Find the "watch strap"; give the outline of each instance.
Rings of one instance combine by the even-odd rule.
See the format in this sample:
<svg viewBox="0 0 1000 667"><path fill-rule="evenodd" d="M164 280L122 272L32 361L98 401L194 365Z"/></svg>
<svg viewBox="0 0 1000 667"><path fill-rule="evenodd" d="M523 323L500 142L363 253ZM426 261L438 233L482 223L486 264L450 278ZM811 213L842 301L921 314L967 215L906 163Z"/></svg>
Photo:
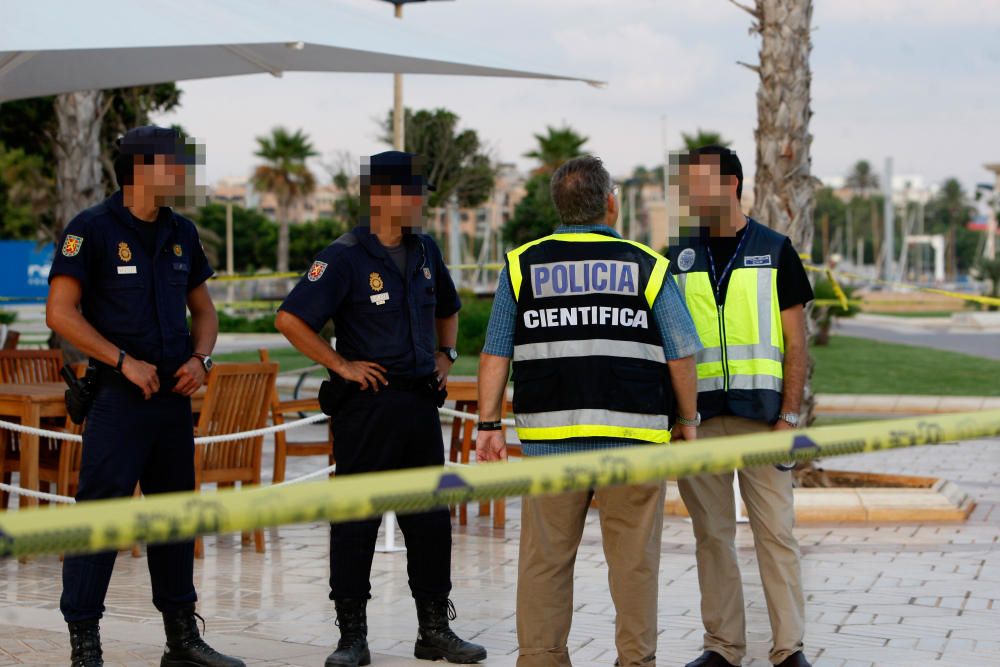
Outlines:
<svg viewBox="0 0 1000 667"><path fill-rule="evenodd" d="M115 369L118 373L122 373L123 364L126 356L126 352L122 349L119 349L119 354L117 362Z"/></svg>
<svg viewBox="0 0 1000 667"><path fill-rule="evenodd" d="M498 431L502 430L503 426L501 421L479 421L477 427L479 431Z"/></svg>

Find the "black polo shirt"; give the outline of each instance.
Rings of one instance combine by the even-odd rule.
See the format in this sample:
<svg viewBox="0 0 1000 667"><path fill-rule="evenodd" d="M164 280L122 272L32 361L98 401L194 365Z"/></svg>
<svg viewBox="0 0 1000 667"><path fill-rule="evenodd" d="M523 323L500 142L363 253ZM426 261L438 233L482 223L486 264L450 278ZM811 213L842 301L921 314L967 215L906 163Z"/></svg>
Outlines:
<svg viewBox="0 0 1000 667"><path fill-rule="evenodd" d="M191 356L192 348L187 322L187 294L213 275L193 222L163 206L155 223L134 218L123 204L120 190L99 204L80 213L69 223L55 255L49 278L64 275L76 278L82 285L82 314L101 335L133 357L156 365L162 374L171 374ZM151 237L152 254L146 248Z"/></svg>
<svg viewBox="0 0 1000 667"><path fill-rule="evenodd" d="M813 291L803 264L790 239L786 238L778 258L777 291L780 310L785 310L794 306L806 304L814 298ZM707 240L707 245L710 250L716 276L720 276L735 253L750 223L748 218L748 224L731 237L712 237ZM724 303L731 274L731 270L723 276L719 299Z"/></svg>
<svg viewBox="0 0 1000 667"><path fill-rule="evenodd" d="M337 351L348 360L376 362L386 368L389 374L408 377L430 376L435 370L434 355L436 348L435 320L449 317L459 311L461 304L453 282L437 245L430 236L405 233L402 241L407 246L405 271L401 272L386 250L369 228L360 226L342 236L318 254L314 263L279 308L299 317L317 332L332 318L336 327Z"/></svg>

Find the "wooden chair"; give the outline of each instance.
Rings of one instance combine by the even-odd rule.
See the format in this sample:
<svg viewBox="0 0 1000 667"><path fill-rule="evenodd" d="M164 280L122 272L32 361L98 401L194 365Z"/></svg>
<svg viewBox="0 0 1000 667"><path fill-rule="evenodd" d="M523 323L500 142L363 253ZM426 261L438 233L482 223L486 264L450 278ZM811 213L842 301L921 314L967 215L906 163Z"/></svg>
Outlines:
<svg viewBox="0 0 1000 667"><path fill-rule="evenodd" d="M449 460L454 463L469 464L471 460L471 452L474 447L473 433L475 425L475 421L454 417L452 427L449 452ZM456 381L449 383L449 393L455 397L456 409L474 414L478 412L478 391L476 382L466 382ZM490 501L479 502L479 516L493 516L493 528L503 528L505 524L505 498L500 498ZM467 503L463 503L458 506L459 525L466 525L468 521ZM508 457L518 457L522 456L520 444L507 443ZM501 411L501 418L512 412L512 401L505 397ZM506 438L506 426L501 431Z"/></svg>
<svg viewBox="0 0 1000 667"><path fill-rule="evenodd" d="M223 435L265 427L274 391L278 365L271 363L240 363L236 364L217 364L209 374L205 399L195 432L197 436ZM259 485L261 480L261 464L263 435L218 443L195 446L195 489L199 490L203 483L216 483L219 488L232 487L237 483ZM259 529L253 533L257 553L264 553L264 531ZM203 557L203 545L200 537L196 542L196 557ZM243 535L243 543L249 543L248 535Z"/></svg>
<svg viewBox="0 0 1000 667"><path fill-rule="evenodd" d="M62 350L11 350L5 349L0 351L0 383L28 383L61 382L60 371L63 364Z"/></svg>
<svg viewBox="0 0 1000 667"><path fill-rule="evenodd" d="M0 353L0 383L21 384L49 382L61 382L60 370L64 361L61 350L16 350L2 349ZM18 433L0 429L0 476L4 483L10 484L14 472L20 470ZM54 441L43 438L40 443L40 476L43 469L49 471L58 465L60 447L63 441ZM3 492L0 496L0 508L7 509L9 502L9 494ZM61 423L45 423L45 428L62 427Z"/></svg>
<svg viewBox="0 0 1000 667"><path fill-rule="evenodd" d="M2 350L13 350L17 349L21 333L13 330L8 330L3 342Z"/></svg>
<svg viewBox="0 0 1000 667"><path fill-rule="evenodd" d="M331 466L334 462L332 426L327 422L327 439L313 441L289 440L287 431L274 433L275 445L273 484L285 481L287 457L294 456L326 456ZM296 419L300 413L320 411L319 397L281 401L276 386L271 399L271 418L274 425L284 424L287 416L293 415ZM262 348L258 350L261 362L266 363L270 361L269 350Z"/></svg>

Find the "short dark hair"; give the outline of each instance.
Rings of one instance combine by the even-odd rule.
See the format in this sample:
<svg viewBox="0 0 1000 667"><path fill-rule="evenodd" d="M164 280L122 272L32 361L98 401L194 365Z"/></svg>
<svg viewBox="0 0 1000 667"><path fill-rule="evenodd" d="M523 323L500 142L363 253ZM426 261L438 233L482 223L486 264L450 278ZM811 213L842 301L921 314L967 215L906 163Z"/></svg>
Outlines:
<svg viewBox="0 0 1000 667"><path fill-rule="evenodd" d="M729 148L719 145L708 145L694 149L689 152L689 164L696 164L701 162L701 157L707 155L717 156L720 169L720 176L734 176L737 180L736 198L741 199L744 176L741 163L736 153Z"/></svg>
<svg viewBox="0 0 1000 667"><path fill-rule="evenodd" d="M580 225L600 221L607 211L607 198L613 186L610 175L599 158L592 156L584 156L569 160L558 168L552 176L550 184L551 197L562 222L567 225Z"/></svg>

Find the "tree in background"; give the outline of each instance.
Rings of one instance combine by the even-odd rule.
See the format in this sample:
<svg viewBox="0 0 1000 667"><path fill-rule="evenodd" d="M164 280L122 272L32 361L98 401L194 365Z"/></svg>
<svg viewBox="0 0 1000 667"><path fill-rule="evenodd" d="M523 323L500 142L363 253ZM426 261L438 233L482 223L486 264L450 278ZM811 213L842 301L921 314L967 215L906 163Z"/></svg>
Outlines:
<svg viewBox="0 0 1000 667"><path fill-rule="evenodd" d="M870 162L866 160L859 160L853 166L846 179L846 184L853 192L857 197L866 198L879 190L879 179L876 173L872 169Z"/></svg>
<svg viewBox="0 0 1000 667"><path fill-rule="evenodd" d="M102 199L115 184L111 162L114 140L129 128L148 123L150 114L173 109L179 104L180 92L174 83L77 93L5 102L0 117L0 142L10 151L23 151L23 158L39 169L30 189L47 188L45 196L32 197L35 204L32 208L33 225L24 224L24 219L13 225L4 224L5 233L28 239L59 239L65 224L80 211ZM8 190L13 186L0 175L0 190Z"/></svg>
<svg viewBox="0 0 1000 667"><path fill-rule="evenodd" d="M960 272L970 270L977 261L980 237L980 233L966 229L966 225L972 218L975 210L957 178L947 178L937 193L927 205L925 227L932 233L944 234L946 238L946 274L949 281L956 280Z"/></svg>
<svg viewBox="0 0 1000 667"><path fill-rule="evenodd" d="M724 139L720 133L712 131L707 131L699 128L695 134L682 133L682 138L686 151L691 151L705 146L716 145L727 147L731 146L731 141Z"/></svg>
<svg viewBox="0 0 1000 667"><path fill-rule="evenodd" d="M278 227L277 252L277 271L283 273L289 271L289 210L302 198L312 193L316 186L316 179L306 164L308 158L318 155L309 138L301 129L292 133L282 127L275 127L270 136L257 136L258 150L254 153L266 162L256 167L252 180L257 191L273 193L278 201L276 215Z"/></svg>
<svg viewBox="0 0 1000 667"><path fill-rule="evenodd" d="M578 134L567 125L562 128L547 127L547 134L535 134L539 148L528 152L524 156L536 158L539 162L532 175L525 185L526 195L517 205L511 218L503 227L503 237L506 242L517 246L552 233L559 224L559 218L551 198L550 181L552 173L565 161L585 154L584 145L589 139Z"/></svg>
<svg viewBox="0 0 1000 667"><path fill-rule="evenodd" d="M540 164L533 172L534 175L545 174L549 176L562 164L568 160L585 154L583 147L590 138L579 134L569 126L565 125L559 129L548 125L545 134L534 134L539 147L524 154L524 156L537 159Z"/></svg>
<svg viewBox="0 0 1000 667"><path fill-rule="evenodd" d="M333 161L323 165L330 177L333 184L338 190L338 196L334 203L334 217L344 221L349 227L359 224L361 212L359 180L356 176L359 169L359 161L347 151L338 151L335 155Z"/></svg>
<svg viewBox="0 0 1000 667"><path fill-rule="evenodd" d="M51 177L46 175L42 156L27 154L22 148L8 149L0 143L0 239L39 239L38 219L51 210L54 187Z"/></svg>
<svg viewBox="0 0 1000 667"><path fill-rule="evenodd" d="M812 249L816 179L811 173L810 150L812 139L809 129L811 110L811 71L810 67L812 0L755 0L751 7L730 0L754 18L750 33L760 34L759 65L746 65L759 76L757 97L756 160L753 215L771 228L788 236L798 250ZM802 411L807 426L814 420L815 401L811 387L813 361L810 359Z"/></svg>
<svg viewBox="0 0 1000 667"><path fill-rule="evenodd" d="M437 189L429 194L427 205L433 208L445 205L453 194L457 196L461 207L474 207L488 199L494 187L496 169L489 155L484 149L476 131L469 129L459 130L459 115L444 108L414 111L407 108L404 113L405 151L422 156L425 161L426 177ZM392 146L393 111L390 111L381 126L381 141Z"/></svg>

